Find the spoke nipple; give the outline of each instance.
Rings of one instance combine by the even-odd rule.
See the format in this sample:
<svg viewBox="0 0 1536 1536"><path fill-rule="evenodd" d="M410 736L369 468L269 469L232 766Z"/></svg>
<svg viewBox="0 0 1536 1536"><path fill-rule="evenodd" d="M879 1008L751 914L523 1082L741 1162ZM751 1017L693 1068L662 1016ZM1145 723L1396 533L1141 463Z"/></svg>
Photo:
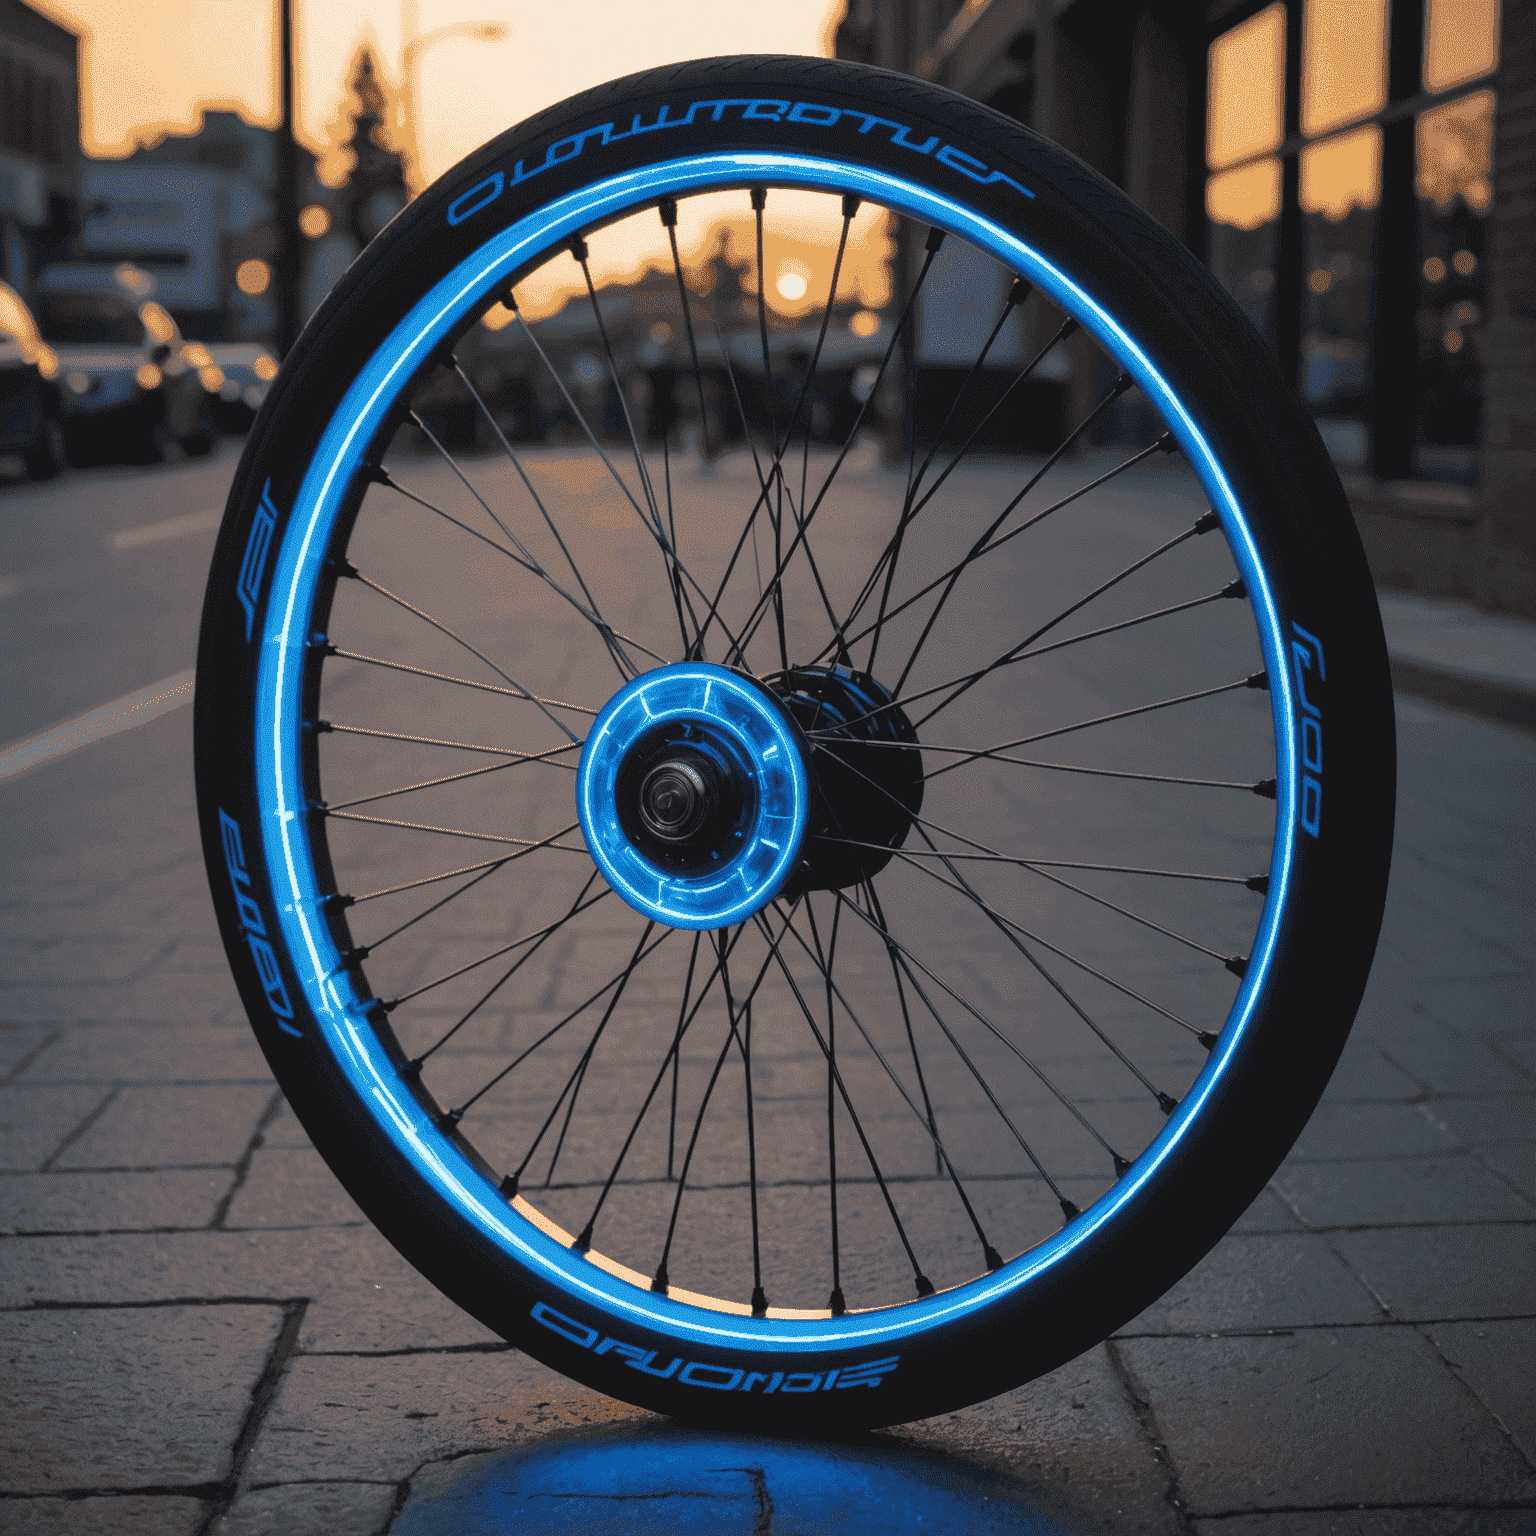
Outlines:
<svg viewBox="0 0 1536 1536"><path fill-rule="evenodd" d="M330 646L328 635L320 631L315 631L309 637L309 643L311 647L329 650L334 649Z"/></svg>
<svg viewBox="0 0 1536 1536"><path fill-rule="evenodd" d="M1075 318L1069 317L1059 329L1057 336L1058 341L1067 339L1076 333L1082 326Z"/></svg>
<svg viewBox="0 0 1536 1536"><path fill-rule="evenodd" d="M1218 528L1220 524L1219 516L1212 510L1206 512L1193 526L1193 533L1203 535Z"/></svg>
<svg viewBox="0 0 1536 1536"><path fill-rule="evenodd" d="M318 907L323 908L334 905L338 909L346 909L355 903L355 898L349 894L332 893L321 898Z"/></svg>
<svg viewBox="0 0 1536 1536"><path fill-rule="evenodd" d="M451 1109L439 1118L438 1124L440 1129L449 1133L454 1132L463 1117L464 1109Z"/></svg>
<svg viewBox="0 0 1536 1536"><path fill-rule="evenodd" d="M767 191L766 187L756 186L749 189L751 207L757 211L762 211L766 203Z"/></svg>
<svg viewBox="0 0 1536 1536"><path fill-rule="evenodd" d="M325 569L330 573L338 578L357 578L359 569L351 562L341 557L335 557L325 562Z"/></svg>
<svg viewBox="0 0 1536 1536"><path fill-rule="evenodd" d="M1081 1209L1067 1198L1061 1198L1059 1204L1066 1220L1069 1223L1081 1215Z"/></svg>
<svg viewBox="0 0 1536 1536"><path fill-rule="evenodd" d="M585 1254L590 1250L593 1236L593 1224L589 1222L575 1241L574 1247L576 1251Z"/></svg>
<svg viewBox="0 0 1536 1536"><path fill-rule="evenodd" d="M925 252L930 253L936 253L941 247L946 237L946 232L936 227L931 227L925 243Z"/></svg>
<svg viewBox="0 0 1536 1536"><path fill-rule="evenodd" d="M1277 779L1270 778L1258 782L1252 786L1252 793L1263 798L1277 799Z"/></svg>
<svg viewBox="0 0 1536 1536"><path fill-rule="evenodd" d="M509 284L501 295L499 302L511 312L515 314L519 312L513 287Z"/></svg>
<svg viewBox="0 0 1536 1536"><path fill-rule="evenodd" d="M1027 279L1020 277L1016 277L1010 289L1007 301L1007 308L1016 307L1024 303L1033 291L1034 285Z"/></svg>
<svg viewBox="0 0 1536 1536"><path fill-rule="evenodd" d="M661 221L664 227L671 228L676 227L678 215L676 198L666 197L659 200L658 209ZM665 1290L664 1282L659 1289Z"/></svg>
<svg viewBox="0 0 1536 1536"><path fill-rule="evenodd" d="M382 466L370 463L364 463L361 470L361 477L365 483L376 483L388 485L393 485L388 473Z"/></svg>
<svg viewBox="0 0 1536 1536"><path fill-rule="evenodd" d="M915 1275L916 1293L919 1299L935 1294L935 1288L930 1280L919 1271Z"/></svg>
<svg viewBox="0 0 1536 1536"><path fill-rule="evenodd" d="M587 244L581 236L575 236L570 240L568 248L574 259L581 263L586 263L589 252Z"/></svg>
<svg viewBox="0 0 1536 1536"><path fill-rule="evenodd" d="M379 1000L379 1006L385 1014L392 1013L399 1005L402 999L396 998L388 1001Z"/></svg>
<svg viewBox="0 0 1536 1536"><path fill-rule="evenodd" d="M1117 1154L1112 1154L1116 1177L1120 1178L1130 1171L1131 1167L1131 1163Z"/></svg>
<svg viewBox="0 0 1536 1536"><path fill-rule="evenodd" d="M323 814L329 809L328 802L323 799L317 798L309 800L308 804L311 811Z"/></svg>
<svg viewBox="0 0 1536 1536"><path fill-rule="evenodd" d="M1270 686L1267 671L1261 671L1249 676L1246 680L1246 687L1251 689L1268 691Z"/></svg>
<svg viewBox="0 0 1536 1536"><path fill-rule="evenodd" d="M650 1290L655 1293L666 1294L669 1288L668 1274L666 1265L662 1264L657 1270L651 1283ZM674 218L675 216L675 203L674 205Z"/></svg>
<svg viewBox="0 0 1536 1536"><path fill-rule="evenodd" d="M1112 397L1117 398L1134 386L1135 381L1128 372L1122 372L1117 379L1112 391Z"/></svg>
<svg viewBox="0 0 1536 1536"><path fill-rule="evenodd" d="M994 1272L1002 1267L1004 1262L1000 1254L989 1244L984 1244L984 1258L989 1271Z"/></svg>
<svg viewBox="0 0 1536 1536"><path fill-rule="evenodd" d="M843 1316L846 1311L846 1304L841 1286L835 1286L831 1291L828 1304L829 1309L834 1316Z"/></svg>
<svg viewBox="0 0 1536 1536"><path fill-rule="evenodd" d="M1269 876L1265 874L1248 878L1245 882L1246 889L1262 894L1267 894L1269 887Z"/></svg>
<svg viewBox="0 0 1536 1536"><path fill-rule="evenodd" d="M345 952L340 958L340 962L337 968L338 971L348 969L368 956L371 951L369 946L357 946Z"/></svg>
<svg viewBox="0 0 1536 1536"><path fill-rule="evenodd" d="M1248 965L1247 957L1233 956L1225 960L1224 964L1226 969L1239 977L1245 976Z"/></svg>
<svg viewBox="0 0 1536 1536"><path fill-rule="evenodd" d="M1159 1092L1157 1097L1160 1108L1165 1115L1170 1115L1178 1106L1179 1101L1163 1092Z"/></svg>
<svg viewBox="0 0 1536 1536"><path fill-rule="evenodd" d="M1197 1036L1198 1043L1208 1051L1212 1050L1217 1043L1218 1037L1215 1033L1208 1031L1201 1031Z"/></svg>
<svg viewBox="0 0 1536 1536"><path fill-rule="evenodd" d="M1242 578L1238 578L1222 589L1221 596L1230 599L1247 597L1247 588Z"/></svg>
<svg viewBox="0 0 1536 1536"><path fill-rule="evenodd" d="M331 722L321 719L304 722L303 729L312 734L321 734L330 732L332 728Z"/></svg>
<svg viewBox="0 0 1536 1536"><path fill-rule="evenodd" d="M400 1070L400 1076L408 1081L416 1081L420 1079L424 1063L423 1058L416 1058L407 1062Z"/></svg>
<svg viewBox="0 0 1536 1536"><path fill-rule="evenodd" d="M842 203L842 212L844 220L852 220L861 204L862 200L857 194L843 194Z"/></svg>
<svg viewBox="0 0 1536 1536"><path fill-rule="evenodd" d="M1164 432L1158 440L1156 446L1164 453L1171 454L1179 451L1180 446L1172 431L1168 430Z"/></svg>
<svg viewBox="0 0 1536 1536"><path fill-rule="evenodd" d="M753 1289L751 1304L753 1317L762 1317L766 1315L768 1303L763 1286L759 1285Z"/></svg>
<svg viewBox="0 0 1536 1536"><path fill-rule="evenodd" d="M510 1173L503 1178L499 1187L503 1196L510 1200L518 1194L519 1185L518 1174Z"/></svg>

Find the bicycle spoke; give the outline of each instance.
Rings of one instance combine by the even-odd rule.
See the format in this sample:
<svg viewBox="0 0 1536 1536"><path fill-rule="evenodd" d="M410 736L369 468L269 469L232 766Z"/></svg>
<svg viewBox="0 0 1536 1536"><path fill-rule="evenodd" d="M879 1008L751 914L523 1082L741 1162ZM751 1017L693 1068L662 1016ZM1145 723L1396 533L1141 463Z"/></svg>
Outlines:
<svg viewBox="0 0 1536 1536"><path fill-rule="evenodd" d="M493 764L352 799L323 807L329 812L333 813L388 798L480 777L531 762L550 762L551 754L519 754L509 761ZM554 763L550 765L574 771L575 764ZM572 750L571 746L562 746L551 751L564 753ZM354 734L383 734L357 730ZM436 745L447 745L442 742L432 742Z"/></svg>
<svg viewBox="0 0 1536 1536"><path fill-rule="evenodd" d="M576 739L572 732L550 712L550 705L554 704L558 707L572 707L541 699L525 688L514 678L450 628L422 610L378 583L365 576L347 561L343 566L341 573L359 581L364 586L419 617L479 659L507 683L519 697L536 704L549 721L574 743Z"/></svg>
<svg viewBox="0 0 1536 1536"><path fill-rule="evenodd" d="M826 978L827 1034L827 1109L829 1220L831 1242L832 1284L828 1306L835 1317L847 1311L840 1276L840 1241L838 1215L835 1107L836 1051L835 1015L831 982L831 972L835 956L841 908L834 906L832 927L825 958L809 894L804 904L818 958Z"/></svg>
<svg viewBox="0 0 1536 1536"><path fill-rule="evenodd" d="M404 830L428 832L434 834L517 846L527 852L548 848L569 852L587 854L586 846L578 847L556 843L554 839L578 828L579 822L571 824L549 838L532 840L505 835L362 815L346 812L322 810L322 814L333 820L388 827Z"/></svg>
<svg viewBox="0 0 1536 1536"><path fill-rule="evenodd" d="M564 917L520 939L497 953L506 953L509 949L528 944L532 945L438 1040L410 1064L418 1073L423 1063L445 1045L542 947L544 943L575 917L611 893L605 889L589 900L586 895L599 876L595 868L584 884ZM464 974L463 969L450 975Z"/></svg>
<svg viewBox="0 0 1536 1536"><path fill-rule="evenodd" d="M757 313L769 416L769 443L776 444L778 440L777 413L766 317L766 273L764 257L764 212L767 194L766 188L750 188L750 199L754 214L757 274ZM788 671L789 665L781 583L774 585L772 602L781 670ZM780 481L779 506L768 509L774 535L774 567L778 569L782 554L782 481Z"/></svg>
<svg viewBox="0 0 1536 1536"><path fill-rule="evenodd" d="M766 1315L768 1304L762 1281L754 1102L751 1067L752 1023L752 1002L749 997L738 1012L731 989L724 932L717 930L715 935L722 986L732 1036L736 1041L742 1057L747 1110L747 1130L753 1275L752 1314L759 1317ZM744 1030L738 1033L737 1018L744 1021Z"/></svg>
<svg viewBox="0 0 1536 1536"><path fill-rule="evenodd" d="M523 700L530 696L525 692L467 679L332 646L326 646L325 654L468 688ZM538 702L595 717L599 710L543 697Z"/></svg>
<svg viewBox="0 0 1536 1536"><path fill-rule="evenodd" d="M1145 875L1233 884L1250 887L1251 878L1214 874L1023 857L990 852L914 852L908 849L893 850L888 845L822 834L819 840L883 852L900 852L910 859L932 858L976 862L986 862L1026 868L1062 868Z"/></svg>
<svg viewBox="0 0 1536 1536"><path fill-rule="evenodd" d="M584 910L613 893L605 888L583 905L574 905L571 911L554 922L501 946L476 960L465 964L383 1004L386 1012L391 1012L401 1005L416 998L524 945L542 940L562 926L580 911ZM437 1050L458 1029L458 1025L421 1056L422 1061ZM596 877L595 871L583 888L583 895Z"/></svg>

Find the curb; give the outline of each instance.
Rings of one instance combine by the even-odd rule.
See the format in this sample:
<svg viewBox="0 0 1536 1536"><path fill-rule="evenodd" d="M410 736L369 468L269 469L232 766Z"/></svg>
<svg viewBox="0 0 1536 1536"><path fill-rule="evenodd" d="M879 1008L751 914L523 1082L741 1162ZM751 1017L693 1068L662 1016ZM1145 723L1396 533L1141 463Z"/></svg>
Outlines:
<svg viewBox="0 0 1536 1536"><path fill-rule="evenodd" d="M1536 733L1536 691L1515 682L1441 668L1392 654L1389 659L1395 692L1423 699Z"/></svg>

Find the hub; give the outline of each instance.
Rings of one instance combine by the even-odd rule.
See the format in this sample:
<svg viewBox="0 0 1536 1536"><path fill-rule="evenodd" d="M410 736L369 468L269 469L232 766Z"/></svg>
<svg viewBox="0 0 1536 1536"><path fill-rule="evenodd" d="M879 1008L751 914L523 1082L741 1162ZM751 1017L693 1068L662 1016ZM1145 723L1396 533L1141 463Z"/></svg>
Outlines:
<svg viewBox="0 0 1536 1536"><path fill-rule="evenodd" d="M785 894L852 886L882 870L904 841L923 800L923 769L915 730L887 689L873 678L845 667L794 668L768 680L811 742L816 792L801 866L792 877Z"/></svg>
<svg viewBox="0 0 1536 1536"><path fill-rule="evenodd" d="M712 929L744 921L778 895L800 862L813 795L806 741L790 712L772 690L755 679L700 661L663 667L635 679L608 702L589 731L577 772L576 799L583 835L606 880L631 907L657 922L681 928Z"/></svg>

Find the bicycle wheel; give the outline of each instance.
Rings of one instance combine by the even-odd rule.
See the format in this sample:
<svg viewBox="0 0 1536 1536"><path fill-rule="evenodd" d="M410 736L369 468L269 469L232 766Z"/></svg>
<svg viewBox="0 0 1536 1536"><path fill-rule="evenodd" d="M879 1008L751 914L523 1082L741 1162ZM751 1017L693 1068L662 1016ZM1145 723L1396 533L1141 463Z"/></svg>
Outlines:
<svg viewBox="0 0 1536 1536"><path fill-rule="evenodd" d="M602 1391L667 1413L770 1428L891 1424L981 1399L1057 1366L1125 1322L1190 1269L1255 1197L1304 1124L1337 1058L1369 971L1389 862L1395 764L1387 659L1367 568L1330 460L1262 346L1204 269L1102 179L1011 120L914 80L827 61L746 57L648 72L572 99L499 138L415 201L363 255L311 322L262 409L242 459L211 573L197 672L198 800L214 898L235 976L273 1070L316 1145L371 1219L439 1288L518 1347ZM653 247L659 267L603 285ZM881 263L903 227L915 260Z"/></svg>

